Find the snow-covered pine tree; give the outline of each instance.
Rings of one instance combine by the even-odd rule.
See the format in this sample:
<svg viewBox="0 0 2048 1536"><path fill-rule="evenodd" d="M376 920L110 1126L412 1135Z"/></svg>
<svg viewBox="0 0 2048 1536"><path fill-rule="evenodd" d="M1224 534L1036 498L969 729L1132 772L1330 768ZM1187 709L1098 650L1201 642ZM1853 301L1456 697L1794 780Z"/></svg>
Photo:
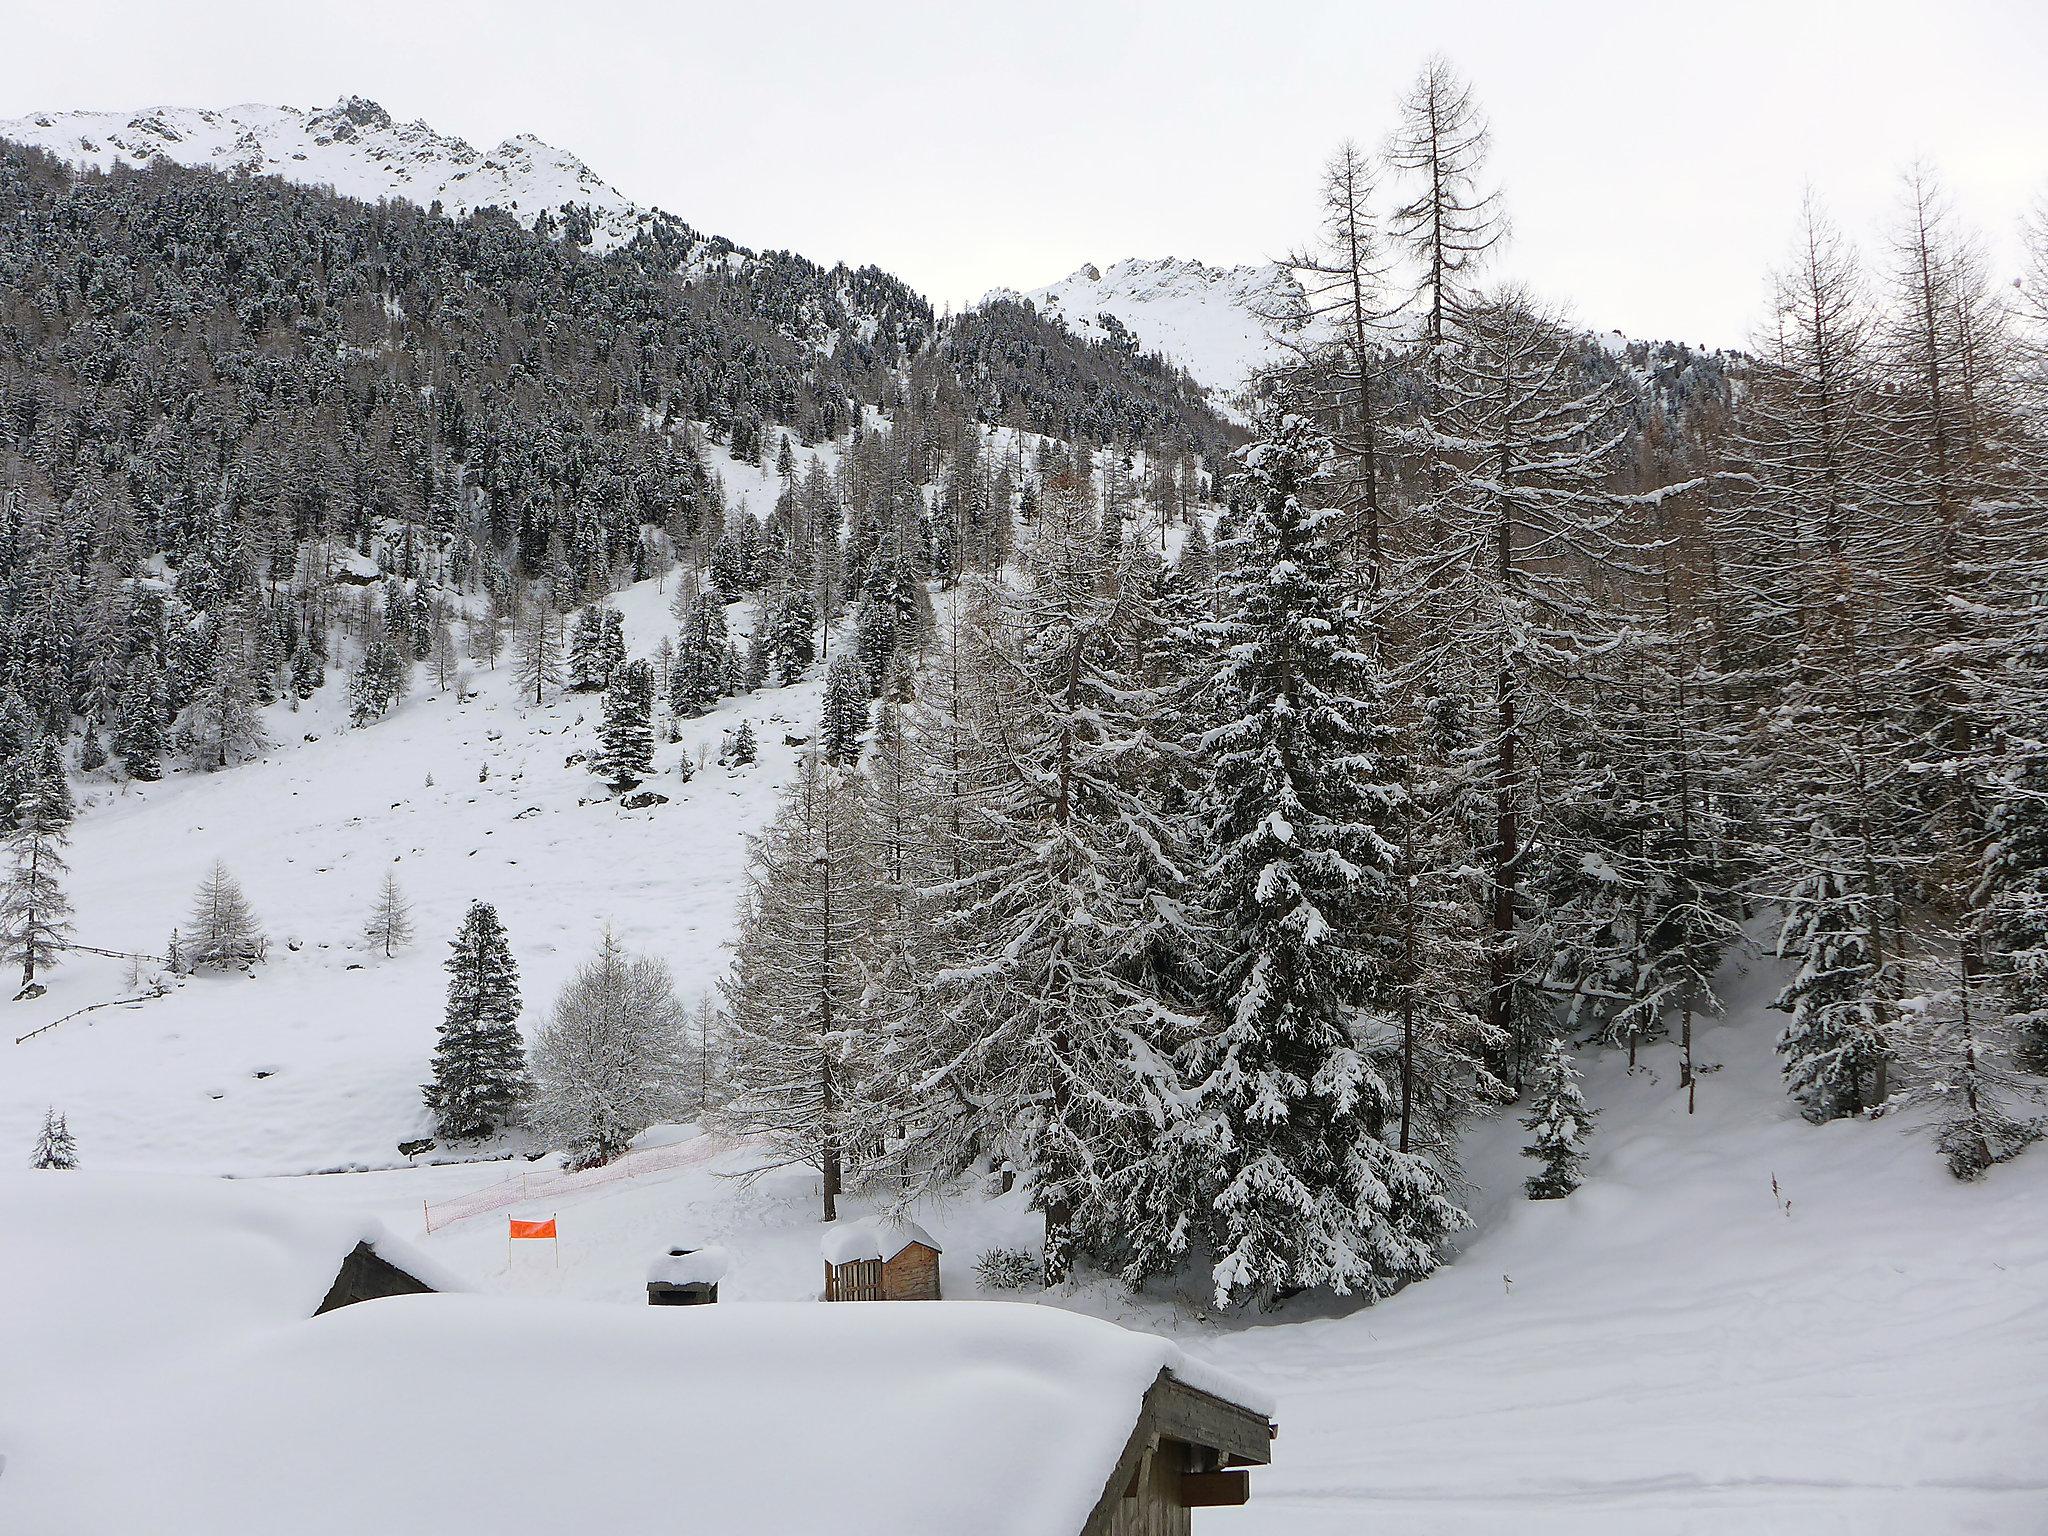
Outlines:
<svg viewBox="0 0 2048 1536"><path fill-rule="evenodd" d="M727 1075L732 1095L723 1118L742 1134L761 1137L780 1162L815 1165L820 1172L824 1220L836 1219L838 1199L858 1177L866 1152L879 1142L881 1127L866 1093L875 1050L862 1013L865 898L869 882L859 794L847 776L816 753L805 754L768 830L750 844L747 894L734 964L724 990L733 1025Z"/></svg>
<svg viewBox="0 0 2048 1536"><path fill-rule="evenodd" d="M854 822L863 844L859 861L866 882L860 894L865 1027L872 1038L877 1098L897 1092L907 1103L915 1098L900 1082L887 1085L890 1057L909 1059L925 1021L929 955L928 912L921 893L935 879L934 852L926 816L929 806L905 706L887 695L876 705L872 742L852 783L860 805ZM898 1144L897 1173L906 1184L916 1176L915 1162L930 1170L935 1165L915 1154L905 1138Z"/></svg>
<svg viewBox="0 0 2048 1536"><path fill-rule="evenodd" d="M153 656L147 650L133 661L121 697L112 748L129 777L140 782L153 782L162 776L161 762L165 743L165 717L161 675Z"/></svg>
<svg viewBox="0 0 2048 1536"><path fill-rule="evenodd" d="M467 1139L490 1135L507 1122L532 1090L517 1021L522 1006L517 971L502 923L490 903L472 901L444 964L449 976L447 1000L433 1061L433 1080L422 1089L426 1105L436 1116L438 1134L444 1139Z"/></svg>
<svg viewBox="0 0 2048 1536"><path fill-rule="evenodd" d="M801 680L816 657L816 618L810 593L800 588L786 588L772 603L763 601L759 623L763 638L762 654L767 668L767 682L773 686L787 686Z"/></svg>
<svg viewBox="0 0 2048 1536"><path fill-rule="evenodd" d="M869 725L871 700L858 659L842 649L829 664L821 706L818 741L826 761L835 766L849 766L858 760Z"/></svg>
<svg viewBox="0 0 2048 1536"><path fill-rule="evenodd" d="M861 599L855 614L855 647L869 697L878 696L894 659L899 642L896 611L889 603L872 595Z"/></svg>
<svg viewBox="0 0 2048 1536"><path fill-rule="evenodd" d="M296 709L298 703L310 700L326 680L324 664L309 639L302 637L292 652L287 664L288 691Z"/></svg>
<svg viewBox="0 0 2048 1536"><path fill-rule="evenodd" d="M548 1023L539 1031L531 1051L531 1070L534 1086L528 1118L538 1137L566 1148L571 1167L589 1167L612 1161L646 1128L686 1112L693 1084L685 1015L666 965L652 957L626 953L607 929L597 955L582 966L559 995Z"/></svg>
<svg viewBox="0 0 2048 1536"><path fill-rule="evenodd" d="M1214 917L1202 874L1210 853L1203 792L1208 782L1198 745L1211 719L1213 662L1206 617L1175 566L1166 565L1149 541L1131 539L1115 574L1120 644L1125 650L1123 708L1145 726L1123 742L1123 773L1143 812L1128 819L1132 833L1114 867L1133 916L1114 962L1129 983L1160 1008L1145 1044L1174 1063L1167 1080L1185 1080L1187 1055L1209 1033L1213 991ZM1172 1270L1204 1235L1200 1216L1215 1192L1210 1182L1213 1123L1181 1099L1135 1158L1104 1177L1089 1245L1130 1284Z"/></svg>
<svg viewBox="0 0 2048 1536"><path fill-rule="evenodd" d="M372 640L365 650L350 685L350 719L353 726L362 727L381 717L405 691L411 665L386 638L380 637Z"/></svg>
<svg viewBox="0 0 2048 1536"><path fill-rule="evenodd" d="M1135 541L1117 573L1122 632L1133 689L1127 706L1145 717L1147 729L1130 744L1130 781L1141 786L1153 822L1132 842L1132 875L1143 916L1130 957L1135 980L1186 1010L1200 1012L1208 997L1206 899L1194 880L1207 856L1203 791L1207 782L1198 745L1211 721L1208 684L1213 671L1208 623L1197 596L1185 587L1178 569Z"/></svg>
<svg viewBox="0 0 2048 1536"><path fill-rule="evenodd" d="M1172 1064L1157 1044L1187 1026L1168 1004L1133 981L1130 955L1142 915L1129 850L1157 827L1131 749L1145 731L1116 585L1102 580L1092 489L1084 475L1064 473L1049 479L1021 584L988 584L979 689L967 751L978 758L971 864L931 892L935 951L930 1059L920 1079L935 1098L973 1106L955 1141L984 1150L1006 1145L1029 1172L1033 1204L1045 1214L1047 1283L1065 1280L1078 1250L1116 1256L1124 1234L1116 1231L1110 1189L1147 1156L1154 1138L1183 1102Z"/></svg>
<svg viewBox="0 0 2048 1536"><path fill-rule="evenodd" d="M365 925L365 938L371 947L382 951L386 958L391 958L399 948L411 942L414 932L410 905L398 882L395 868L387 868L370 916Z"/></svg>
<svg viewBox="0 0 2048 1536"><path fill-rule="evenodd" d="M69 868L63 856L74 811L57 738L45 737L20 757L13 768L18 784L14 825L5 838L8 861L5 886L0 888L0 963L20 963L22 976L19 998L40 995L36 972L54 967L69 939L71 909L61 883Z"/></svg>
<svg viewBox="0 0 2048 1536"><path fill-rule="evenodd" d="M410 632L412 644L407 657L408 661L425 661L431 656L433 632L438 621L436 605L425 580L415 581L410 600Z"/></svg>
<svg viewBox="0 0 2048 1536"><path fill-rule="evenodd" d="M1176 566L1179 583L1204 618L1212 620L1220 617L1221 597L1217 565L1205 519L1198 511L1191 514Z"/></svg>
<svg viewBox="0 0 2048 1536"><path fill-rule="evenodd" d="M1791 1014L1778 1043L1789 1091L1815 1121L1856 1114L1880 1102L1891 1050L1889 1010L1881 1003L1890 989L1883 975L1885 962L1870 939L1881 928L1858 879L1840 869L1823 868L1809 875L1792 894L1777 944L1778 955L1796 957L1800 967L1771 1006ZM1853 868L1856 841L1831 835L1822 827L1813 840Z"/></svg>
<svg viewBox="0 0 2048 1536"><path fill-rule="evenodd" d="M1244 527L1232 550L1232 614L1219 628L1217 694L1228 714L1206 738L1213 861L1202 879L1218 909L1216 993L1221 1022L1194 1055L1203 1105L1218 1121L1212 1227L1214 1293L1221 1306L1307 1287L1381 1295L1434 1267L1443 1235L1463 1223L1438 1165L1386 1142L1396 1098L1373 1058L1394 1029L1385 1014L1395 968L1399 824L1407 808L1377 667L1364 646L1330 538L1342 514L1308 505L1329 457L1328 443L1300 413L1272 411L1241 458Z"/></svg>
<svg viewBox="0 0 2048 1536"><path fill-rule="evenodd" d="M723 608L714 594L697 594L690 599L678 632L677 650L670 676L670 702L676 718L690 718L702 715L714 706L723 692L727 636Z"/></svg>
<svg viewBox="0 0 2048 1536"><path fill-rule="evenodd" d="M633 661L614 668L604 693L599 734L599 750L590 758L590 769L619 794L626 794L652 773L654 741L651 720L653 680L651 670L645 661Z"/></svg>
<svg viewBox="0 0 2048 1536"><path fill-rule="evenodd" d="M728 750L724 760L727 767L737 768L752 766L758 761L759 750L757 736L750 721L743 718L733 730Z"/></svg>
<svg viewBox="0 0 2048 1536"><path fill-rule="evenodd" d="M213 771L264 751L269 742L258 714L250 671L247 633L238 623L225 626L216 638L212 664L194 695L184 733L187 749L194 765Z"/></svg>
<svg viewBox="0 0 2048 1536"><path fill-rule="evenodd" d="M37 1170L74 1170L79 1166L76 1143L65 1119L49 1107L31 1154L30 1167Z"/></svg>
<svg viewBox="0 0 2048 1536"><path fill-rule="evenodd" d="M182 941L183 960L189 969L210 965L226 968L261 962L268 943L249 902L224 862L216 862L200 885Z"/></svg>
<svg viewBox="0 0 2048 1536"><path fill-rule="evenodd" d="M1745 478L1722 550L1735 588L1736 677L1764 697L1751 750L1767 788L1767 890L1787 911L1779 946L1802 966L1780 1003L1794 1014L1783 1041L1789 1086L1811 1116L1825 1118L1873 1107L1886 1097L1892 1014L1898 995L1903 889L1925 880L1935 849L1953 846L1954 826L1929 827L1915 760L1928 697L1918 668L1900 673L1890 663L1913 648L1925 615L1915 591L1916 533L1888 511L1890 472L1884 452L1885 404L1871 353L1871 321L1856 256L1810 199L1794 258L1776 282L1781 330L1768 340L1754 377L1737 458Z"/></svg>
<svg viewBox="0 0 2048 1536"><path fill-rule="evenodd" d="M573 623L567 654L568 686L571 691L595 691L604 687L606 676L604 648L604 614L610 610L594 604L578 610Z"/></svg>
<svg viewBox="0 0 2048 1536"><path fill-rule="evenodd" d="M1594 1112L1588 1109L1578 1087L1579 1075L1560 1035L1552 1035L1538 1051L1531 1077L1531 1113L1522 1122L1535 1136L1523 1154L1540 1162L1541 1170L1527 1179L1524 1188L1531 1199L1562 1199L1579 1187Z"/></svg>

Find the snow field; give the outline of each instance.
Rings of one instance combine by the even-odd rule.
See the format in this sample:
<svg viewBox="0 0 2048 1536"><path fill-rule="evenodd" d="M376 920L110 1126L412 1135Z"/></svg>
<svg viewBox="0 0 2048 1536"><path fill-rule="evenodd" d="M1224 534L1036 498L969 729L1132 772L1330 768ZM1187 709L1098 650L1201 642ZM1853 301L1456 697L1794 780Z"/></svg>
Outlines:
<svg viewBox="0 0 2048 1536"><path fill-rule="evenodd" d="M1198 1284L1131 1294L1089 1278L1047 1300L1168 1335L1277 1395L1281 1437L1248 1507L1201 1516L1217 1536L1386 1530L1406 1533L1977 1532L2029 1536L2048 1528L2048 1161L2034 1154L1965 1187L1894 1120L1807 1126L1784 1097L1773 1058L1775 977L1762 965L1728 984L1728 1020L1703 1029L1698 1114L1686 1116L1669 1046L1652 1047L1635 1077L1604 1053L1585 1056L1587 1098L1600 1113L1584 1188L1562 1203L1523 1200L1522 1127L1508 1115L1474 1126L1466 1148L1476 1226L1454 1264L1367 1311L1303 1299L1272 1315L1207 1317ZM366 1209L483 1291L641 1307L648 1265L672 1245L726 1249L720 1304L809 1300L821 1285L816 1176L801 1169L760 1174L752 1147L660 1127L641 1146L691 1149L671 1166L606 1182L554 1181L552 1158L400 1168L395 1142L428 1130L418 1094L442 1005L444 944L473 896L498 904L520 965L528 1033L609 920L627 945L667 959L686 997L719 975L744 859L742 832L763 825L818 706L817 683L727 701L658 754L660 808L623 813L571 756L595 742L596 696L523 707L504 662L463 703L425 683L376 726L344 731L341 683L299 712L271 710L272 753L251 767L96 794L72 844L79 937L108 948L160 947L214 857L228 861L272 933L272 960L255 974L193 977L163 999L77 1018L22 1046L0 1045L0 1146L26 1151L46 1103L68 1112L87 1167L263 1175L263 1187L338 1218ZM1022 1198L965 1188L912 1214L942 1244L946 1295L974 1298L973 1260L987 1247L1035 1245L1039 1226ZM50 995L9 1009L13 1035L123 991L120 961L78 958L52 974ZM366 954L357 932L391 860L414 906L417 941L392 961ZM755 721L764 760L737 776L709 765L686 787L671 770L744 716ZM669 631L668 591L650 581L617 597L636 655ZM423 1215L514 1175L536 1192L427 1231ZM507 1244L506 1216L560 1216L561 1242ZM887 1190L847 1201L848 1217L883 1211ZM382 1171L298 1177L350 1165Z"/></svg>
<svg viewBox="0 0 2048 1536"><path fill-rule="evenodd" d="M494 669L469 667L475 698L436 691L421 667L411 695L369 728L346 729L346 681L338 677L307 707L265 711L274 746L263 761L214 775L176 774L155 785L98 786L73 832L71 888L79 940L110 950L162 953L203 874L218 857L238 876L271 937L270 960L253 974L196 974L156 1001L84 1015L17 1047L0 1078L0 1146L27 1141L46 1104L64 1105L93 1163L247 1175L395 1165L397 1142L432 1132L419 1098L446 988L440 962L470 900L497 904L519 964L528 1035L609 922L627 948L660 954L686 1000L717 981L744 861L744 834L764 823L797 751L783 737L811 734L821 685L814 682L738 698L682 725L680 744L660 746L649 784L669 804L625 812L573 755L594 748L599 696L568 693L538 709L517 697L509 656ZM9 1010L9 1040L85 1005L126 995L124 961L75 955L49 976L49 995ZM365 945L360 931L388 866L413 904L414 944L388 960ZM673 581L641 583L616 597L632 653L646 657L670 630ZM754 768L730 773L708 760L741 717L753 720L763 756ZM708 759L686 786L674 769L683 754ZM728 611L736 631L746 626L744 603Z"/></svg>

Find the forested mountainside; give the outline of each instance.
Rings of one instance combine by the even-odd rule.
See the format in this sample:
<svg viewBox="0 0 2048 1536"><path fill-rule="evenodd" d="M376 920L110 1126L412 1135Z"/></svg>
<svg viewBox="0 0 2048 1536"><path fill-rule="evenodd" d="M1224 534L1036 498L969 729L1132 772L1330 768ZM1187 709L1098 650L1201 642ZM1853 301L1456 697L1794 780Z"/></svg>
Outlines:
<svg viewBox="0 0 2048 1536"><path fill-rule="evenodd" d="M415 675L513 651L520 698L538 709L562 686L603 694L594 771L622 799L651 775L655 740L733 697L825 674L817 722L754 861L715 1045L721 1080L698 1085L725 1125L819 1171L828 1216L840 1191L949 1189L976 1167L1021 1177L1045 1218L1047 1279L1084 1260L1137 1283L1199 1257L1223 1306L1315 1289L1383 1295L1433 1270L1466 1220L1457 1148L1467 1122L1528 1094L1539 1199L1572 1192L1590 1127L1571 1053L1672 1048L1681 1086L1696 1091L1694 1028L1734 950L1765 923L1798 970L1780 996L1787 1089L1813 1119L1925 1111L1955 1172L1975 1178L2040 1135L2028 1070L2047 1060L2044 744L2042 321L1991 286L1926 178L1910 183L1911 234L1874 271L1811 209L1771 304L1784 326L1750 357L1587 336L1482 270L1505 230L1477 102L1440 60L1406 97L1384 162L1340 151L1298 293L1291 364L1261 378L1243 450L1185 377L1119 335L1084 343L1019 301L940 323L892 278L719 248L669 220L604 255L485 211L460 222L269 182L164 168L80 178L26 150L5 161L6 705L0 715L18 873L9 957L49 962L67 768L151 778L173 751L210 770L260 749L259 704L318 693L330 662L347 671L351 725L374 727ZM626 578L678 572L674 633L631 657L611 596ZM589 1126L552 1115L542 1051L534 1127L581 1162L614 1157L653 1100ZM522 1042L500 1029L491 1047L492 1105L440 1123L452 1140L500 1131L524 1103ZM711 461L745 469L772 508L727 505Z"/></svg>
<svg viewBox="0 0 2048 1536"><path fill-rule="evenodd" d="M876 269L825 268L788 253L755 254L655 214L628 244L592 257L544 213L532 231L489 209L457 222L397 201L372 206L280 180L153 165L84 174L40 151L0 145L0 477L5 483L11 690L53 729L74 709L110 726L122 676L144 648L168 666L168 709L182 708L195 684L181 651L192 618L238 612L291 575L298 548L313 539L367 548L374 529L404 548L393 565L455 584L540 582L563 605L607 589L615 574L644 572L650 535L681 548L718 538L725 510L699 451L709 441L739 461L767 462L852 432L863 411L929 423L897 439L916 461L886 480L905 495L933 481L938 456L964 426L1008 423L1166 453L1218 451L1228 433L1185 379L1152 360L1085 343L1031 317L966 317L940 328L924 300ZM265 651L298 649L304 620L277 618ZM105 631L134 623L164 632L106 650ZM177 578L145 592L123 583L151 567ZM135 612L170 604L174 622Z"/></svg>

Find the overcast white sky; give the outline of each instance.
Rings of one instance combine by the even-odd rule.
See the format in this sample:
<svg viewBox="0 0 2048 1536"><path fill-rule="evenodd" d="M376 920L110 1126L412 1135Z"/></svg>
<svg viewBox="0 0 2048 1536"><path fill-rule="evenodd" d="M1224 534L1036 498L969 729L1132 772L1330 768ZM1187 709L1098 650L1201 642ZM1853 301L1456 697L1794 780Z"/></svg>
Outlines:
<svg viewBox="0 0 2048 1536"><path fill-rule="evenodd" d="M1597 326L1721 343L1741 340L1762 310L1764 272L1787 246L1803 182L1819 187L1843 224L1875 246L1900 167L1917 153L1936 161L2005 269L2018 212L2048 184L2048 10L2045 0L1819 3L1802 0L1481 0L1459 5L1191 0L1180 3L817 3L392 0L99 0L83 5L0 0L0 118L38 109L277 102L314 107L355 92L484 147L524 130L573 151L628 195L747 244L882 265L956 306L992 286L1037 287L1088 261L1175 254L1228 265L1278 256L1308 229L1318 166L1338 139L1380 140L1397 94L1431 50L1443 49L1476 84L1496 128L1495 164L1517 231L1505 269Z"/></svg>

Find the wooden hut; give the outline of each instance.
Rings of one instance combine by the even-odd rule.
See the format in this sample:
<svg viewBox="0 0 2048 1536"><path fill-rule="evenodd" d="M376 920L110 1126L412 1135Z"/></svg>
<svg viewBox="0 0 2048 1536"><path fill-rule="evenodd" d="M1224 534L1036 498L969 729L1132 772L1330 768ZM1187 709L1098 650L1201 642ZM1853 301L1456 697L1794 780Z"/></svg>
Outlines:
<svg viewBox="0 0 2048 1536"><path fill-rule="evenodd" d="M1182 1380L1170 1369L1162 1370L1143 1399L1137 1423L1080 1536L1191 1536L1193 1509L1241 1505L1250 1499L1248 1468L1269 1463L1275 1430L1265 1413Z"/></svg>
<svg viewBox="0 0 2048 1536"><path fill-rule="evenodd" d="M717 1245L694 1249L676 1245L650 1267L647 1283L647 1298L650 1305L683 1306L717 1303L719 1284L730 1267L726 1251Z"/></svg>
<svg viewBox="0 0 2048 1536"><path fill-rule="evenodd" d="M824 1265L824 1301L941 1300L940 1246L924 1229L911 1222L882 1218L870 1218L837 1224L820 1239Z"/></svg>
<svg viewBox="0 0 2048 1536"><path fill-rule="evenodd" d="M371 1239L360 1239L343 1259L335 1278L314 1315L323 1314L345 1306L389 1296L432 1293L437 1289L401 1265L409 1259L402 1251L397 1262L380 1251Z"/></svg>

